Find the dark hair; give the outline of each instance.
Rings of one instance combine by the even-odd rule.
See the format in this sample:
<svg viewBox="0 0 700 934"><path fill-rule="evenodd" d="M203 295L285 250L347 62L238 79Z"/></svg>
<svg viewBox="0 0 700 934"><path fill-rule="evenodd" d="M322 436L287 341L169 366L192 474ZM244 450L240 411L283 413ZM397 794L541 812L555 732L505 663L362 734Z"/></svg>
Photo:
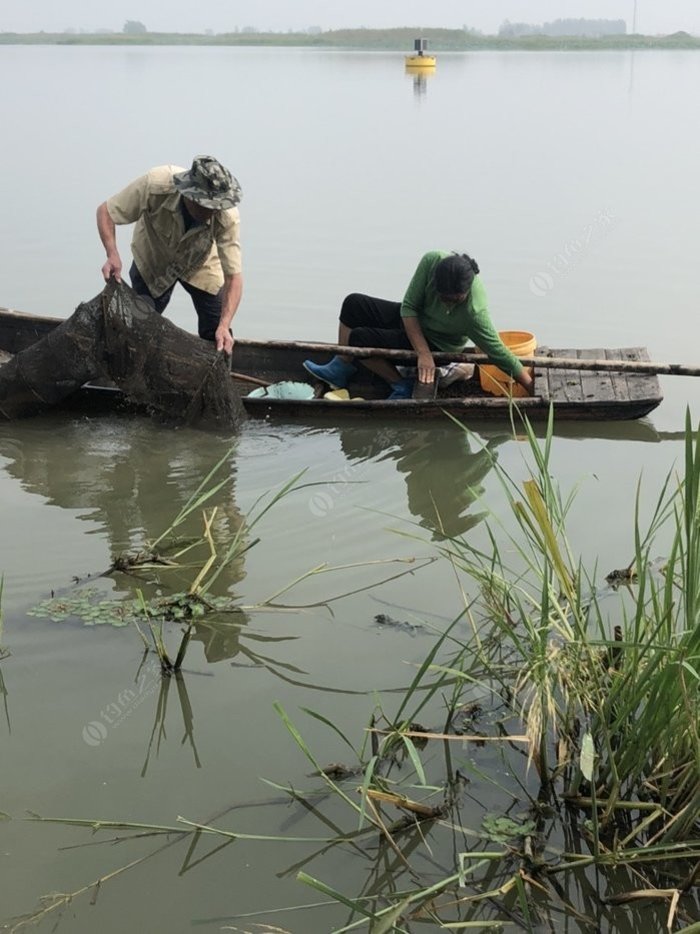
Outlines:
<svg viewBox="0 0 700 934"><path fill-rule="evenodd" d="M436 265L434 273L434 282L437 292L444 295L458 295L465 294L469 291L475 275L479 273L479 267L476 261L466 254L453 254L444 258Z"/></svg>

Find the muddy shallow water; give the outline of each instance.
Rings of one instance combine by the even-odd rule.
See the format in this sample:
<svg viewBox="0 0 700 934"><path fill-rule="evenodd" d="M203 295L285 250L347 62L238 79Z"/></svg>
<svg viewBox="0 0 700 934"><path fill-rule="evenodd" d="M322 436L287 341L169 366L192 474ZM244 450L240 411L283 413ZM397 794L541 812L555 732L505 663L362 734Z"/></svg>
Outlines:
<svg viewBox="0 0 700 934"><path fill-rule="evenodd" d="M511 528L494 461L518 482L528 475L522 433L475 424L469 437L454 425L249 422L237 438L164 428L144 418L58 416L0 425L0 563L5 659L0 662L0 810L13 819L0 823L0 919L32 911L47 892L73 892L146 856L123 873L72 900L57 930L86 932L280 929L323 934L347 923L346 911L295 879L300 869L354 898L382 885L409 886L395 853L379 842L326 848L326 839L356 829L359 818L335 798L312 809L262 781L316 791L323 786L273 706L286 710L320 764L355 764L341 735L301 709L315 710L360 748L373 710L392 712L436 638L463 609L462 583L447 562L434 560L442 540L435 526L487 547L486 520ZM418 88L395 56L260 50L1 48L0 78L15 91L0 101L0 118L15 142L6 154L8 177L46 180L7 190L5 211L16 220L1 231L0 303L36 313L63 315L98 291L101 256L92 221L96 204L148 166L210 150L230 165L242 182L246 294L235 324L244 336L333 339L339 300L351 289L398 297L421 251L435 247L468 249L478 257L499 327L527 327L549 346L648 346L652 359L694 363L695 215L691 203L700 139L687 117L686 89L697 85L700 62L692 53L443 56L435 75ZM263 496L298 475L305 487L282 498L245 537L251 548L223 571L215 590L245 608L195 632L180 679L163 679L135 630L70 615L62 621L28 614L39 602L59 599L69 608L142 590L147 599L191 583L204 552L176 571L102 575L117 555L165 530L215 464L224 459L213 538L223 548ZM641 521L648 520L665 475L682 461L681 434L686 404L697 414L697 382L665 378L663 406L638 424L556 426L551 466L565 491L580 487L569 515L569 537L599 581L632 558L634 503L642 476ZM458 833L439 827L409 844L424 878L442 878L490 812L520 815L516 778L496 747L454 744L451 768L467 775ZM176 825L178 817L277 840L153 837L26 821L28 811L47 817ZM565 880L561 896L607 931L662 930L663 908L600 907L591 876ZM186 121L155 121L142 89L157 80L184 95L205 66L215 89ZM126 148L102 103L105 95L130 103L129 115L141 128ZM519 906L505 899L488 902L479 919L514 920ZM593 930L557 906L548 930ZM447 771L442 749L426 755L426 776L439 784ZM195 316L178 293L168 314L189 329ZM444 128L468 97L469 126L447 135ZM424 727L440 728L445 711L438 699L421 714ZM178 530L184 540L200 535L199 511ZM612 890L633 887L621 870L601 882ZM499 711L474 690L488 728ZM75 172L76 138L93 171ZM48 139L58 186L43 172ZM62 235L43 222L49 200ZM175 650L180 629L166 626L167 647ZM244 85L232 116L228 89ZM49 76L55 95L40 93ZM307 911L272 912L314 903ZM516 776L533 789L531 773ZM377 624L379 614L401 625Z"/></svg>

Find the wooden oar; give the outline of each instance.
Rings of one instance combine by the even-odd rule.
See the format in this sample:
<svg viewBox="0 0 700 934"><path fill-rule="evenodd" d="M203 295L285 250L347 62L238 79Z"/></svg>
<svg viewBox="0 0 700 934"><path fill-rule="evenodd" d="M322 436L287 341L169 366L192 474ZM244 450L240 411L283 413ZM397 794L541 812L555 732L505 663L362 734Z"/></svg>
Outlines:
<svg viewBox="0 0 700 934"><path fill-rule="evenodd" d="M273 384L267 381L249 375L231 371L231 377L238 380L251 383L263 387L268 387Z"/></svg>
<svg viewBox="0 0 700 934"><path fill-rule="evenodd" d="M583 359L540 355L519 358L524 365L540 368L550 368L568 370L621 372L652 375L700 376L700 367L682 364L623 360L593 359ZM394 361L415 362L416 354L412 351L381 348L358 348L332 344L308 342L269 341L263 345L286 350L300 350L313 354L338 354L360 360L372 357L381 357ZM438 366L451 362L468 363L490 363L488 356L482 353L459 353L433 352L433 359Z"/></svg>

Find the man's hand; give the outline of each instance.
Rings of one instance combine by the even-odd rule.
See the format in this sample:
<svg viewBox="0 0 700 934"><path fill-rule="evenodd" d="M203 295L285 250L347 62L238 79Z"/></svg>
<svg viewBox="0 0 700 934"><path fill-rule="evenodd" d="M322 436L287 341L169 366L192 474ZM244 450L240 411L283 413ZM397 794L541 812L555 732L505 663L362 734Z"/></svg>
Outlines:
<svg viewBox="0 0 700 934"><path fill-rule="evenodd" d="M115 252L109 255L107 261L103 266L101 271L105 281L108 281L113 275L117 282L121 282L122 262L121 258L118 252Z"/></svg>
<svg viewBox="0 0 700 934"><path fill-rule="evenodd" d="M222 351L229 355L233 352L234 340L229 328L223 325L219 325L216 330L215 335L216 350L219 352Z"/></svg>
<svg viewBox="0 0 700 934"><path fill-rule="evenodd" d="M234 345L234 340L230 330L232 322L239 305L242 293L242 277L240 273L225 275L222 291L222 307L220 321L215 333L216 349L230 355Z"/></svg>
<svg viewBox="0 0 700 934"><path fill-rule="evenodd" d="M430 352L422 352L418 354L417 360L418 378L421 383L433 383L435 376L435 367L433 357Z"/></svg>

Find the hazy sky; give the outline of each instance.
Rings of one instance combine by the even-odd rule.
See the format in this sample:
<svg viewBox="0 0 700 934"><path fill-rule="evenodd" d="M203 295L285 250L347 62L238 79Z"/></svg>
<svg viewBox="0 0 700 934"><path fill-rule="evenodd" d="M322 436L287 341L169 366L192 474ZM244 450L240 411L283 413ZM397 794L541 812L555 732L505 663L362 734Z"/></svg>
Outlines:
<svg viewBox="0 0 700 934"><path fill-rule="evenodd" d="M0 0L0 31L62 31L67 28L120 30L127 19L141 20L150 31L202 32L207 29L222 32L248 26L279 31L317 26L327 29L347 27L438 26L458 28L465 24L489 33L495 33L503 20L537 23L563 17L623 18L631 29L636 0L419 0L241 0L209 0L203 4L188 0L126 0L103 4L90 0ZM700 1L690 0L637 0L637 29L648 34L667 33L682 30L700 35Z"/></svg>

